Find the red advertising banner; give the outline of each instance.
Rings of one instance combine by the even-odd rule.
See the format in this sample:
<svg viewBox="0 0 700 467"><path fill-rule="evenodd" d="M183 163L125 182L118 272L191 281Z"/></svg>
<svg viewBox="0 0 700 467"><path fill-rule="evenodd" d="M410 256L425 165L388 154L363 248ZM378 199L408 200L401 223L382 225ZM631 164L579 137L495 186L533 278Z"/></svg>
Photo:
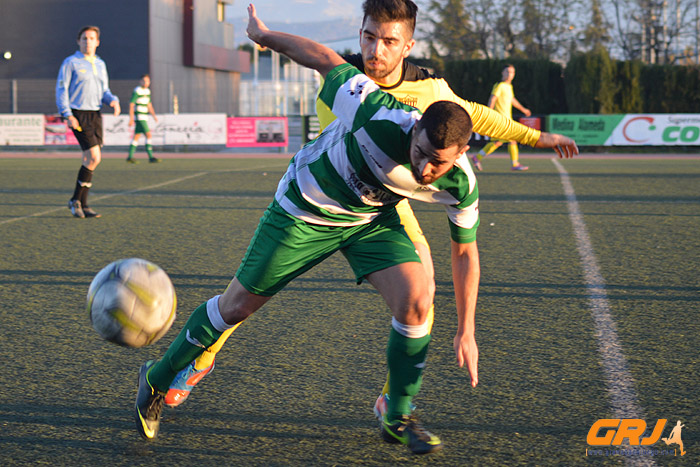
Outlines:
<svg viewBox="0 0 700 467"><path fill-rule="evenodd" d="M288 146L288 119L285 117L229 117L227 120L227 147L284 147Z"/></svg>
<svg viewBox="0 0 700 467"><path fill-rule="evenodd" d="M520 117L519 122L524 125L537 130L542 130L542 118L540 117Z"/></svg>
<svg viewBox="0 0 700 467"><path fill-rule="evenodd" d="M72 131L59 115L45 115L44 145L77 145L79 144Z"/></svg>

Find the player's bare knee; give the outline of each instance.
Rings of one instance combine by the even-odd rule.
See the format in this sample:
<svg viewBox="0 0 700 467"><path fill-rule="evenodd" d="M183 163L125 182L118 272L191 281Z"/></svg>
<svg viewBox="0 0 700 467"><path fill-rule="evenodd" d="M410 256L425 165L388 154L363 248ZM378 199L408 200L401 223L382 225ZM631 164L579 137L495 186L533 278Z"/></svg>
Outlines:
<svg viewBox="0 0 700 467"><path fill-rule="evenodd" d="M223 295L222 298L219 302L219 311L222 317L227 324L232 325L236 324L244 320L256 311L256 310L241 303L229 300L223 300Z"/></svg>
<svg viewBox="0 0 700 467"><path fill-rule="evenodd" d="M222 317L227 324L232 325L236 324L244 320L256 311L271 298L249 293L235 278L226 290L221 296L219 300L219 311Z"/></svg>
<svg viewBox="0 0 700 467"><path fill-rule="evenodd" d="M421 294L419 295L412 295L405 305L403 309L394 313L394 317L402 324L411 325L420 325L426 322L432 303L432 297L427 294Z"/></svg>

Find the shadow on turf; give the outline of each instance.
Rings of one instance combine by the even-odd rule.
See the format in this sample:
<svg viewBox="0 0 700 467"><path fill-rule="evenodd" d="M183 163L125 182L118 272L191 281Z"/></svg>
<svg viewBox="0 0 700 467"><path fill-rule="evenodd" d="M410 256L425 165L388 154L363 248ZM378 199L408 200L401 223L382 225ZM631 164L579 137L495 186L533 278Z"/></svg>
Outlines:
<svg viewBox="0 0 700 467"><path fill-rule="evenodd" d="M508 297L537 297L560 298L588 298L589 294L582 284L555 284L488 282L481 281L479 296ZM644 286L605 284L603 288L607 291L608 298L615 300L632 300L683 301L696 302L700 301L700 288L692 287L657 286ZM94 275L94 271L86 272L68 271L0 269L0 283L4 285L30 285L35 284L64 286L88 286ZM290 291L321 291L330 292L377 293L371 286L357 286L353 278L312 278L298 277L284 289ZM194 288L222 290L231 279L232 275L169 274L177 289L190 289ZM453 284L448 281L436 281L437 288L436 295L451 297ZM682 296L677 295L669 296L668 292L685 292L692 295ZM48 278L81 278L80 281L44 279ZM1 276L27 276L30 278L5 279ZM577 291L572 293L567 291Z"/></svg>
<svg viewBox="0 0 700 467"><path fill-rule="evenodd" d="M583 284L525 283L480 282L479 296L505 297L521 297L572 298L587 299L591 296ZM638 286L605 284L601 287L607 291L607 297L612 300L626 300L681 301L700 302L700 288L692 287L652 286ZM436 281L437 288L436 295L452 297L452 283L447 281ZM676 295L671 296L668 292L686 292L693 295L682 296ZM567 292L570 290L580 291L576 293ZM591 287L597 288L601 286L593 285ZM633 295L629 292L638 292ZM562 292L552 292L558 290Z"/></svg>
<svg viewBox="0 0 700 467"><path fill-rule="evenodd" d="M361 416L350 418L346 414L341 417L313 417L277 411L273 414L251 411L232 413L220 410L207 411L183 408L165 409L161 424L163 442L176 441L177 435L183 433L207 436L214 434L245 438L262 438L308 440L322 440L330 438L342 438L341 432L349 430L376 430L376 422L372 416L363 412ZM16 426L13 431L4 430L0 438L0 443L31 444L44 444L55 442L60 446L82 444L95 450L100 445L109 450L119 449L113 442L100 443L99 439L83 440L77 435L83 431L92 432L103 429L133 432L134 439L148 446L145 441L141 441L134 425L130 406L119 408L26 404L0 404L0 424ZM558 434L568 436L581 436L581 429L564 425L560 426L494 424L471 424L459 419L435 420L430 424L438 431L448 431L480 433ZM75 436L68 433L60 440L51 433L58 428L75 429ZM37 435L43 430L47 432L46 438ZM103 432L101 436L109 437L109 433Z"/></svg>

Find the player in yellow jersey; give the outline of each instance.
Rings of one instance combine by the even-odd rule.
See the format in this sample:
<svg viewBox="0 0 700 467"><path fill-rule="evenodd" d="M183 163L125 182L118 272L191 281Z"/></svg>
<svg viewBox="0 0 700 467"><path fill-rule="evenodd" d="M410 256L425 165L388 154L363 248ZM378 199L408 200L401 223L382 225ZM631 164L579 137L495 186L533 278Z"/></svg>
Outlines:
<svg viewBox="0 0 700 467"><path fill-rule="evenodd" d="M393 95L402 102L413 106L423 111L433 102L444 100L455 102L464 107L470 115L475 132L493 137L519 141L540 148L553 148L561 156L563 150L573 153L575 142L565 136L537 131L506 118L485 106L462 99L453 92L445 80L434 77L428 71L406 61L415 43L413 37L417 8L411 0L365 0L363 7L364 18L360 32L360 44L362 53L343 57L347 61L357 67L378 84L385 91ZM194 361L177 375L166 395L165 404L169 406L177 406L185 400L194 386L213 369L216 354L236 327L226 332ZM430 281L430 294L432 299L435 289L433 268L429 245L422 232L408 202L401 202L397 207L404 228L415 246ZM317 102L317 111L322 129L336 118L328 107ZM386 409L387 383L375 404L375 413L381 417ZM428 318L431 327L433 319L433 308L431 307ZM397 16L398 12L408 12L408 17Z"/></svg>
<svg viewBox="0 0 700 467"><path fill-rule="evenodd" d="M512 119L512 107L515 107L527 116L531 115L530 110L525 107L515 98L513 90L512 82L515 76L515 69L513 65L507 63L502 70L502 81L493 86L488 106L509 119ZM501 146L505 141L509 143L508 149L511 161L511 170L518 171L524 171L528 170L528 166L523 166L519 161L518 140L507 138L501 138L490 142L472 158L472 162L477 170L481 171L482 167L481 160L486 156L492 153Z"/></svg>

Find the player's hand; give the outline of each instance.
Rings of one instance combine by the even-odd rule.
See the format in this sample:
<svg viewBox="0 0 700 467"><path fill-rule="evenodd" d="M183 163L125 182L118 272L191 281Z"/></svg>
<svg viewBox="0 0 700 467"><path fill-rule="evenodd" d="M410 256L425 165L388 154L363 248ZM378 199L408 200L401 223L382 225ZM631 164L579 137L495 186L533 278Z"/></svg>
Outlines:
<svg viewBox="0 0 700 467"><path fill-rule="evenodd" d="M459 367L463 367L466 363L471 379L471 386L474 387L478 384L478 347L474 335L464 334L458 334L455 336L454 343L454 347Z"/></svg>
<svg viewBox="0 0 700 467"><path fill-rule="evenodd" d="M82 129L81 129L78 121L77 118L71 115L67 118L68 122L68 126L72 129L74 129L78 131L82 131Z"/></svg>
<svg viewBox="0 0 700 467"><path fill-rule="evenodd" d="M118 116L121 112L121 109L120 104L118 100L114 100L109 104L114 110L114 116Z"/></svg>
<svg viewBox="0 0 700 467"><path fill-rule="evenodd" d="M155 122L158 122L158 118L154 115L153 117Z"/></svg>
<svg viewBox="0 0 700 467"><path fill-rule="evenodd" d="M246 32L248 37L253 41L258 44L263 45L260 42L264 36L265 32L269 31L269 30L262 20L257 17L255 6L251 3L247 8L249 16L249 20Z"/></svg>
<svg viewBox="0 0 700 467"><path fill-rule="evenodd" d="M580 153L574 140L562 135L542 132L535 146L537 148L552 148L558 154L559 158L570 158Z"/></svg>
<svg viewBox="0 0 700 467"><path fill-rule="evenodd" d="M529 109L525 108L523 110L523 114L527 117L531 116L531 111Z"/></svg>
<svg viewBox="0 0 700 467"><path fill-rule="evenodd" d="M129 121L128 125L129 127L134 126L135 123L133 118L130 118Z"/></svg>

